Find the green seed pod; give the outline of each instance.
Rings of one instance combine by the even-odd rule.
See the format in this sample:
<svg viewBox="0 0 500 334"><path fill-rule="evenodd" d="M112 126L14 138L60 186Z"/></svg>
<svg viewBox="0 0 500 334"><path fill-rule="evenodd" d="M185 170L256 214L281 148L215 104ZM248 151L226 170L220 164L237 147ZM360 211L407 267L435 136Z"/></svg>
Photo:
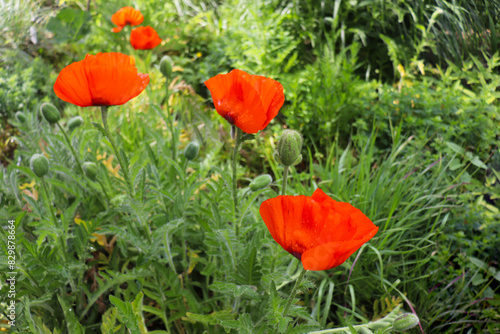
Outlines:
<svg viewBox="0 0 500 334"><path fill-rule="evenodd" d="M23 112L19 111L15 114L15 118L21 123L24 123L26 121L26 117Z"/></svg>
<svg viewBox="0 0 500 334"><path fill-rule="evenodd" d="M418 325L419 323L419 318L415 315L412 313L406 313L397 317L394 321L392 325L393 325L393 329L397 331L405 331L414 327Z"/></svg>
<svg viewBox="0 0 500 334"><path fill-rule="evenodd" d="M45 176L48 173L49 169L49 163L47 159L44 155L40 154L35 154L31 157L30 162L30 167L36 176L41 177Z"/></svg>
<svg viewBox="0 0 500 334"><path fill-rule="evenodd" d="M173 69L173 65L172 60L169 56L165 56L161 59L160 64L160 70L163 75L164 76L168 79L170 79Z"/></svg>
<svg viewBox="0 0 500 334"><path fill-rule="evenodd" d="M77 116L68 120L67 126L71 133L74 129L75 129L79 127L83 124L83 118L79 116Z"/></svg>
<svg viewBox="0 0 500 334"><path fill-rule="evenodd" d="M61 116L61 115L58 109L53 105L49 103L43 103L40 108L41 111L43 116L50 124L54 124L56 123L60 120Z"/></svg>
<svg viewBox="0 0 500 334"><path fill-rule="evenodd" d="M87 177L93 181L95 181L97 174L98 171L97 166L95 163L91 162L84 162L82 166L84 173Z"/></svg>
<svg viewBox="0 0 500 334"><path fill-rule="evenodd" d="M199 150L199 145L197 142L193 141L194 142L190 142L186 147L184 151L184 155L187 160L194 160L198 156Z"/></svg>
<svg viewBox="0 0 500 334"><path fill-rule="evenodd" d="M257 177L251 182L249 186L251 191L257 191L265 188L269 186L273 180L272 179L271 175L267 174L264 174Z"/></svg>
<svg viewBox="0 0 500 334"><path fill-rule="evenodd" d="M278 141L277 150L279 158L284 166L290 166L297 162L301 153L302 146L303 140L302 135L298 131L292 130L285 130Z"/></svg>

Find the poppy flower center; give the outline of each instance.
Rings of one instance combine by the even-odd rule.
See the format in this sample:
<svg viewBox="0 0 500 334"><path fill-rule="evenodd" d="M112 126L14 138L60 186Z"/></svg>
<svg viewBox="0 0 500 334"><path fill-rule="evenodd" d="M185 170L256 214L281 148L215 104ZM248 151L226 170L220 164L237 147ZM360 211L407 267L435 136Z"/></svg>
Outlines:
<svg viewBox="0 0 500 334"><path fill-rule="evenodd" d="M297 252L293 252L293 251L289 253L295 257L300 261L302 256L302 253Z"/></svg>
<svg viewBox="0 0 500 334"><path fill-rule="evenodd" d="M234 124L235 120L235 118L229 113L225 115L224 116L224 117L231 125Z"/></svg>
<svg viewBox="0 0 500 334"><path fill-rule="evenodd" d="M109 100L102 97L93 97L92 100L92 105L97 106L106 106L110 105Z"/></svg>

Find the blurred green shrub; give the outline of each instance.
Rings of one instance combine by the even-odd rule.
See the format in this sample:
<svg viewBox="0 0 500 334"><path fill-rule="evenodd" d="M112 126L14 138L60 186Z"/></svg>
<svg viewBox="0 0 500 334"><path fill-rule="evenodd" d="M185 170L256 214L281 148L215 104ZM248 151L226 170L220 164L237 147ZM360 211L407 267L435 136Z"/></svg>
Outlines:
<svg viewBox="0 0 500 334"><path fill-rule="evenodd" d="M45 28L54 34L54 40L59 43L75 42L86 36L90 31L90 23L91 17L90 13L82 10L66 8L59 11L57 15L49 20Z"/></svg>
<svg viewBox="0 0 500 334"><path fill-rule="evenodd" d="M35 105L41 101L49 101L47 100L59 101L53 92L52 85L55 80L55 75L50 65L45 63L41 58L35 58L30 64L26 66L22 63L17 63L13 65L4 67L0 67L0 116L7 117L13 116L19 110L34 110Z"/></svg>

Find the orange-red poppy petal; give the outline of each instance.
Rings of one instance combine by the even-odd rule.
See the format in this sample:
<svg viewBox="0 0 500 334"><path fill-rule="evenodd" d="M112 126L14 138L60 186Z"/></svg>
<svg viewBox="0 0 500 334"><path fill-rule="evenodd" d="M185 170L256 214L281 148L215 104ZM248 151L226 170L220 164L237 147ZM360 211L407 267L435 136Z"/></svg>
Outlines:
<svg viewBox="0 0 500 334"><path fill-rule="evenodd" d="M378 227L374 226L370 231L359 239L354 239L343 241L339 241L322 244L307 250L303 253L301 259L304 269L309 270L327 270L338 266L343 263L365 243L371 239L378 231Z"/></svg>
<svg viewBox="0 0 500 334"><path fill-rule="evenodd" d="M139 27L132 30L130 37L130 42L133 48L137 50L145 50L152 49L159 45L162 41L155 29L149 26L144 27Z"/></svg>
<svg viewBox="0 0 500 334"><path fill-rule="evenodd" d="M92 99L84 65L83 60L71 64L65 67L58 76L54 85L54 91L57 96L64 101L83 107L92 105Z"/></svg>
<svg viewBox="0 0 500 334"><path fill-rule="evenodd" d="M112 29L113 32L118 32L122 30L124 26L129 25L134 26L138 25L142 23L144 19L144 17L141 12L137 10L132 7L127 6L120 9L114 14L112 15L111 20L114 24L119 27Z"/></svg>
<svg viewBox="0 0 500 334"><path fill-rule="evenodd" d="M82 107L93 106L101 106L120 105L127 102L141 93L145 89L149 82L149 74L137 73L137 70L133 64L133 60L128 56L120 53L100 53L94 56L88 54L84 60L70 64L61 71L54 85L54 90L57 96L66 101Z"/></svg>
<svg viewBox="0 0 500 334"><path fill-rule="evenodd" d="M360 247L375 235L378 229L361 211L348 203L338 202L327 196L322 190L318 189L311 197L305 196L280 196L266 200L261 204L260 213L273 238L277 242L287 251L301 260L305 269L310 270L326 270L340 265Z"/></svg>
<svg viewBox="0 0 500 334"><path fill-rule="evenodd" d="M277 114L284 102L283 88L279 83L271 79L262 76L252 75L240 70L236 69L227 74L220 74L207 80L205 84L211 93L217 112L229 122L247 133L256 133L260 130L264 129Z"/></svg>

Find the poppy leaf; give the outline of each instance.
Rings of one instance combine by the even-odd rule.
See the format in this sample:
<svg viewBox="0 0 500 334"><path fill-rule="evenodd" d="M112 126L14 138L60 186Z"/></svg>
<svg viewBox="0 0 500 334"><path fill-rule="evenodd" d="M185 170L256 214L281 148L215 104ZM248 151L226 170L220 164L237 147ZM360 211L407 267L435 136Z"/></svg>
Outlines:
<svg viewBox="0 0 500 334"><path fill-rule="evenodd" d="M92 125L96 128L105 136L106 136L106 134L105 130L102 125L102 124L96 122L92 122Z"/></svg>

